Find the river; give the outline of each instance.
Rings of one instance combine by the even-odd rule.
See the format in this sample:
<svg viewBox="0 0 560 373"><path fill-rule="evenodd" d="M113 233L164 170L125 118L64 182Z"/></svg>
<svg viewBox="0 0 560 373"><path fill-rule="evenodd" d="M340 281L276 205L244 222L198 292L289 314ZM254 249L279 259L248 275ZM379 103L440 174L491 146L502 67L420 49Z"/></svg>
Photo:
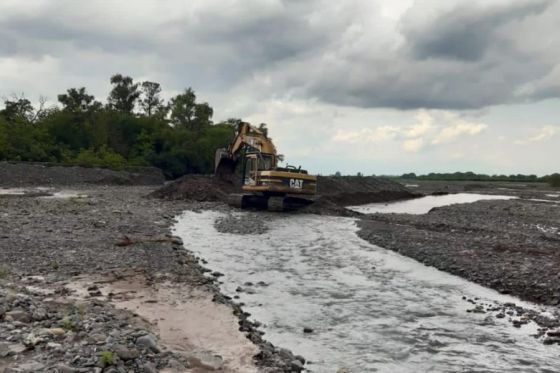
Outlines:
<svg viewBox="0 0 560 373"><path fill-rule="evenodd" d="M287 348L311 361L306 367L312 372L514 372L560 372L559 346L546 346L532 336L538 327L532 323L516 329L505 319L497 319L488 314L466 313L473 306L463 298L477 298L492 304L496 302L514 302L529 308L541 308L472 283L366 242L356 235L357 228L354 219L322 216L261 213L269 229L264 234L244 235L217 232L213 222L225 214L213 211L193 212L189 211L180 216L173 232L182 237L187 247L208 262L207 268L224 273L222 291L231 296L238 295L253 319L262 323L266 338L275 345ZM303 333L304 328L311 328L313 333ZM246 212L236 212L242 218Z"/></svg>

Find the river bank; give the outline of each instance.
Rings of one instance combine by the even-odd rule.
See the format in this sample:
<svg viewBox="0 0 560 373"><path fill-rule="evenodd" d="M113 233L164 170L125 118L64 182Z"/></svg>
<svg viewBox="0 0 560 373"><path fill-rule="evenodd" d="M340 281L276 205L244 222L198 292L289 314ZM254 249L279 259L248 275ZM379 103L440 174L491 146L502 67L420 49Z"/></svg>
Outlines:
<svg viewBox="0 0 560 373"><path fill-rule="evenodd" d="M503 293L514 295L526 300L548 305L560 305L560 285L557 269L560 265L560 202L557 197L546 197L546 194L556 196L550 192L543 192L540 198L519 198L507 200L488 200L434 208L425 214L373 214L363 217L358 224L361 229L358 233L365 240L415 259L423 263L460 276Z"/></svg>

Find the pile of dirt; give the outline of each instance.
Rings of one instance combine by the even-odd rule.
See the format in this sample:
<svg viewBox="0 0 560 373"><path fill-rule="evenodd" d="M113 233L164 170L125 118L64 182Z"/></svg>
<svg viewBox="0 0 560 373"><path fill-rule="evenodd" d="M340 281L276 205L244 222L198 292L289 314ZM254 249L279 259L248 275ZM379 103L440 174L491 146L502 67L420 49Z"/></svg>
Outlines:
<svg viewBox="0 0 560 373"><path fill-rule="evenodd" d="M380 202L384 202L417 197L422 195L410 191L400 184L391 180L382 178L349 176L341 177L329 177L319 176L317 183L318 187L317 195L313 197L316 202L302 210L305 212L326 215L353 216L358 214L349 211L343 206ZM183 200L217 202L225 202L229 194L241 191L232 184L215 177L206 175L187 175L179 179L171 182L154 192L150 196L164 199L173 200L179 199Z"/></svg>
<svg viewBox="0 0 560 373"><path fill-rule="evenodd" d="M203 202L209 202L226 201L228 195L234 192L235 188L232 184L209 175L186 175L178 179L168 183L164 186L151 193L151 196L169 200L187 200Z"/></svg>
<svg viewBox="0 0 560 373"><path fill-rule="evenodd" d="M367 177L351 176L331 177L333 176L319 176L317 182L317 192L319 199L329 201L344 206L391 201L410 198L414 198L422 196L421 194L412 192L402 185L390 179L371 176Z"/></svg>
<svg viewBox="0 0 560 373"><path fill-rule="evenodd" d="M66 166L43 163L13 162L0 162L0 187L54 186L80 185L84 184L107 185L154 185L163 184L164 178L162 171L160 169L152 167L135 167L120 171L101 168L89 168L74 166Z"/></svg>

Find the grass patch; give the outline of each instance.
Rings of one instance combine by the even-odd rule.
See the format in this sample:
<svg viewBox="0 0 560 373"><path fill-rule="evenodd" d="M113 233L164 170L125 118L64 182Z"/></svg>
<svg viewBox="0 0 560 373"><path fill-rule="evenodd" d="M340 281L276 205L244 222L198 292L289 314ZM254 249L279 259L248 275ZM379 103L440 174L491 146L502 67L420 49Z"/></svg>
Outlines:
<svg viewBox="0 0 560 373"><path fill-rule="evenodd" d="M63 329L67 331L75 331L77 328L77 324L71 317L67 316L60 320L59 322L59 326Z"/></svg>
<svg viewBox="0 0 560 373"><path fill-rule="evenodd" d="M10 271L9 267L8 267L5 265L0 265L0 280L4 280L8 278L11 272Z"/></svg>
<svg viewBox="0 0 560 373"><path fill-rule="evenodd" d="M101 351L99 355L99 359L100 365L104 366L111 365L115 362L115 356L113 352L109 351Z"/></svg>

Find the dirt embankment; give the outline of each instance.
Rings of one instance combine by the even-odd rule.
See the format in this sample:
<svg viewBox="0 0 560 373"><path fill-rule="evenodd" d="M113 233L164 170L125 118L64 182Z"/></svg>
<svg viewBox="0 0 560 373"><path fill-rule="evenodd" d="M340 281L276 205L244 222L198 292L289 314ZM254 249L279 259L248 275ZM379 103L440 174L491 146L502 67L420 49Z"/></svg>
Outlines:
<svg viewBox="0 0 560 373"><path fill-rule="evenodd" d="M0 162L0 187L57 186L65 186L89 184L102 185L158 185L163 184L164 180L163 173L159 169L152 167L143 167L129 168L122 171L118 171L101 168L88 168L73 166L65 166L46 164L48 163Z"/></svg>
<svg viewBox="0 0 560 373"><path fill-rule="evenodd" d="M230 183L221 180L212 176L206 175L186 175L178 179L167 183L167 184L151 193L151 196L158 198L169 200L183 200L203 202L222 202L226 201L228 194L235 192L235 187Z"/></svg>
<svg viewBox="0 0 560 373"><path fill-rule="evenodd" d="M312 197L316 202L304 209L304 212L311 213L350 216L359 215L344 208L344 206L356 204L392 201L402 199L419 197L420 194L412 192L402 185L391 180L374 177L357 177L353 176L337 177L331 177L319 176L317 183L317 195ZM188 175L169 183L151 194L155 197L165 199L222 202L226 202L227 196L231 193L241 192L240 190L229 183L212 176L202 175Z"/></svg>
<svg viewBox="0 0 560 373"><path fill-rule="evenodd" d="M359 222L359 235L370 242L413 258L423 263L468 279L506 294L511 294L527 300L549 305L560 305L560 243L560 209L558 203L519 199L515 200L489 200L468 204L454 205L433 209L426 215L390 214L376 214L365 217Z"/></svg>

